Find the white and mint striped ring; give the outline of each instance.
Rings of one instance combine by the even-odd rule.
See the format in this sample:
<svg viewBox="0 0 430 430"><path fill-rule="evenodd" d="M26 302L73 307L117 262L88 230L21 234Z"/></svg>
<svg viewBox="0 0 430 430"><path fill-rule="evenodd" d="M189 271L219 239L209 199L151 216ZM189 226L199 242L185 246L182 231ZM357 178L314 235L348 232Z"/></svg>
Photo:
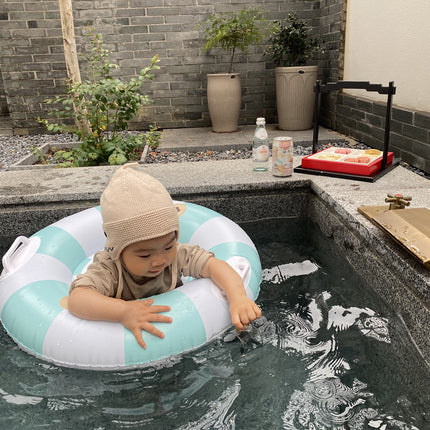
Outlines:
<svg viewBox="0 0 430 430"><path fill-rule="evenodd" d="M210 341L232 326L228 302L221 290L208 279L184 279L184 285L174 290L154 297L154 304L171 305L169 315L174 319L171 324L153 323L165 333L165 338L161 339L144 331L143 337L148 349L142 349L137 343L132 333L119 323L83 320L70 314L67 309L67 297L70 284L76 275L85 271L95 252L103 249L105 240L99 207L94 207L67 217L39 231L29 238L19 236L3 258L3 271L0 277L0 318L7 332L23 350L41 359L61 366L97 370L111 370L143 367L151 363L195 349ZM195 244L213 252L217 258L227 261L243 278L248 297L255 300L258 296L261 279L261 263L256 249L250 238L236 223L214 211L195 204L176 202L180 216L180 242Z"/></svg>

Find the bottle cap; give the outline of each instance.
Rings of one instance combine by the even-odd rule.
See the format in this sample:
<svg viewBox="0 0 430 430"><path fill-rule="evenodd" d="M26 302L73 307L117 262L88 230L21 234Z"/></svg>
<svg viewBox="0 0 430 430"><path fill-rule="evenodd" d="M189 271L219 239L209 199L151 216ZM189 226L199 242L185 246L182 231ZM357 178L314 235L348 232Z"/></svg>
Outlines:
<svg viewBox="0 0 430 430"><path fill-rule="evenodd" d="M256 124L265 124L265 118L263 117L258 117L256 121Z"/></svg>

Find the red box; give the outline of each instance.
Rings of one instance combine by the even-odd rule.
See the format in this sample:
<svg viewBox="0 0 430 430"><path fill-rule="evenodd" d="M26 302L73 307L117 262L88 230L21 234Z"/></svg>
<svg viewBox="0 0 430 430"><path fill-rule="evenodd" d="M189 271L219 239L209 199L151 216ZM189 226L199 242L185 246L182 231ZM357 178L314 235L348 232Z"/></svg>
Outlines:
<svg viewBox="0 0 430 430"><path fill-rule="evenodd" d="M370 175L380 170L383 152L375 149L366 149L368 150L334 147L328 147L328 148L303 158L301 167L310 169L362 175ZM388 151L387 158L387 165L391 164L393 160L393 153Z"/></svg>

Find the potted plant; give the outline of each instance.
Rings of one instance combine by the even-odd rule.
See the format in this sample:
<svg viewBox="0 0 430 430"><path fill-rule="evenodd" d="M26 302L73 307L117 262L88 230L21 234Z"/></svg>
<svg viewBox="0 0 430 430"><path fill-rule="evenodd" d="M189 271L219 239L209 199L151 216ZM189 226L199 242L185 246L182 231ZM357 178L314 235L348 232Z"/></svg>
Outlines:
<svg viewBox="0 0 430 430"><path fill-rule="evenodd" d="M211 15L208 20L201 24L204 28L204 52L218 47L230 53L228 73L207 74L208 81L207 92L209 112L214 132L233 132L238 130L241 102L241 93L240 74L232 72L235 55L238 49L246 55L251 45L260 43L269 31L264 15L257 8L248 8L235 13L225 12Z"/></svg>
<svg viewBox="0 0 430 430"><path fill-rule="evenodd" d="M306 22L298 20L297 16L289 13L285 24L276 21L269 39L270 44L265 54L271 56L275 63L277 111L278 117L278 125L281 130L304 130L312 127L314 101L313 88L317 79L318 66L305 66L315 52L322 52L320 39L312 38L309 34Z"/></svg>

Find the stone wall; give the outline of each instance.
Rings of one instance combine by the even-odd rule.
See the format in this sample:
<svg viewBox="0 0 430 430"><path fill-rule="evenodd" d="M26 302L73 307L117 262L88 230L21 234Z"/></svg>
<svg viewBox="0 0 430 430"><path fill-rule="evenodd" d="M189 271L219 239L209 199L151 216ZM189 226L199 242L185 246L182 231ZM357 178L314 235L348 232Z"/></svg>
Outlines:
<svg viewBox="0 0 430 430"><path fill-rule="evenodd" d="M79 51L83 50L85 28L87 24L103 35L107 48L113 52L113 59L120 67L121 78L126 80L137 74L140 69L148 65L155 53L160 57L160 69L145 90L154 100L153 106L145 110L145 115L135 128L143 128L154 122L164 128L210 126L206 97L206 73L228 72L229 54L219 51L207 54L202 51L202 30L196 26L208 18L210 14L222 11L236 11L251 6L259 7L264 10L268 19L282 19L292 10L317 29L319 24L320 4L340 2L337 0L326 1L304 0L263 0L251 2L240 0L222 1L194 0L101 0L96 2L87 0L72 1L76 37ZM1 30L0 67L14 134L36 133L45 131L37 122L37 117L46 115L45 99L64 92L66 75L58 1L3 0L0 6ZM276 122L274 69L268 58L263 56L264 46L251 48L249 55L237 54L234 71L241 74L242 90L242 107L240 120L242 124L254 124L256 116L265 116L270 123ZM82 70L84 65L80 56Z"/></svg>

